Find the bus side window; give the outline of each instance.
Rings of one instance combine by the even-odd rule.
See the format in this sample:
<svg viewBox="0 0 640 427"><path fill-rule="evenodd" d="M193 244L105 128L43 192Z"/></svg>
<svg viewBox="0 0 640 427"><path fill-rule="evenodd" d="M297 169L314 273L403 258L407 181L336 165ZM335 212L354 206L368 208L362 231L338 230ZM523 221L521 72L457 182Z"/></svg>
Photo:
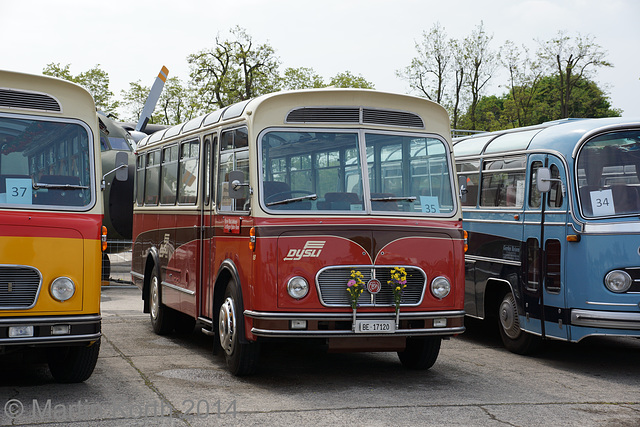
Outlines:
<svg viewBox="0 0 640 427"><path fill-rule="evenodd" d="M531 164L531 167L529 185L530 190L529 195L529 207L534 208L540 208L541 204L541 194L537 187L536 182L536 174L538 169L542 166L542 162L536 161Z"/></svg>
<svg viewBox="0 0 640 427"><path fill-rule="evenodd" d="M146 169L146 175L144 195L144 205L158 205L160 174L160 151L156 150L147 154Z"/></svg>
<svg viewBox="0 0 640 427"><path fill-rule="evenodd" d="M551 188L548 195L548 199L547 203L548 207L555 208L562 207L563 202L562 187L560 182L556 181L551 181ZM558 167L553 163L550 168L551 175L551 179L560 179L560 173Z"/></svg>
<svg viewBox="0 0 640 427"><path fill-rule="evenodd" d="M526 282L526 289L530 291L537 291L539 285L540 277L539 243L537 238L529 238L526 243L527 259Z"/></svg>

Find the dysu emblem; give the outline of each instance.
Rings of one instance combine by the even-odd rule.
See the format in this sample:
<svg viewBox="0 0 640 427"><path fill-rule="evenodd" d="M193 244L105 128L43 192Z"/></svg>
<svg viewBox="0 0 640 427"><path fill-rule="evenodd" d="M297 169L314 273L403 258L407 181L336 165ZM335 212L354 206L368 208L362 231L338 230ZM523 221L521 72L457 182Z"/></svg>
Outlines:
<svg viewBox="0 0 640 427"><path fill-rule="evenodd" d="M289 249L287 256L283 259L286 261L295 260L299 260L302 258L310 258L319 257L320 254L323 247L326 242L324 241L307 241L305 245L302 249Z"/></svg>

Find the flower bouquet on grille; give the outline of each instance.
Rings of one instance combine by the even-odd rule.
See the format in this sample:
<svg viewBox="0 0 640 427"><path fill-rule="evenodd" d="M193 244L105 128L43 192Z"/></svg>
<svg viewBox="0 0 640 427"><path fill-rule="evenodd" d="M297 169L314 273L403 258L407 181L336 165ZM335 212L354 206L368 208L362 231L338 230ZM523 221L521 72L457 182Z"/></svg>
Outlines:
<svg viewBox="0 0 640 427"><path fill-rule="evenodd" d="M363 276L361 272L356 270L351 270L351 279L347 283L347 287L346 289L349 295L352 309L353 310L352 329L355 330L356 313L358 305L358 300L360 296L364 290L364 285Z"/></svg>
<svg viewBox="0 0 640 427"><path fill-rule="evenodd" d="M407 285L407 276L405 268L401 267L392 268L390 272L391 278L387 283L392 287L393 294L395 307L396 321L396 330L399 326L399 319L400 305L402 301L403 293Z"/></svg>

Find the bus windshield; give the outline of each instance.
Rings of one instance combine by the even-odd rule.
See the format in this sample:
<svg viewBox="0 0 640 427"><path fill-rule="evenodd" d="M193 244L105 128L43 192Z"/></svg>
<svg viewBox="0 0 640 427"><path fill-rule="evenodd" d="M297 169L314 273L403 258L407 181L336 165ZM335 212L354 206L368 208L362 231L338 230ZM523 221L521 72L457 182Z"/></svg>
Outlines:
<svg viewBox="0 0 640 427"><path fill-rule="evenodd" d="M422 215L450 215L454 210L450 171L445 143L439 139L414 135L349 131L332 132L326 131L271 131L264 134L261 140L262 158L262 201L266 209L281 210L317 211L340 211L352 213L408 213ZM366 153L364 170L362 153Z"/></svg>
<svg viewBox="0 0 640 427"><path fill-rule="evenodd" d="M579 197L583 215L587 217L602 217L622 215L640 215L640 131L636 130L608 133L597 137L587 142L582 148L578 156L577 168Z"/></svg>
<svg viewBox="0 0 640 427"><path fill-rule="evenodd" d="M91 201L91 172L89 139L89 132L86 127L77 123L61 122L10 117L0 117L0 204L12 207L30 207L34 205L59 206L87 206Z"/></svg>

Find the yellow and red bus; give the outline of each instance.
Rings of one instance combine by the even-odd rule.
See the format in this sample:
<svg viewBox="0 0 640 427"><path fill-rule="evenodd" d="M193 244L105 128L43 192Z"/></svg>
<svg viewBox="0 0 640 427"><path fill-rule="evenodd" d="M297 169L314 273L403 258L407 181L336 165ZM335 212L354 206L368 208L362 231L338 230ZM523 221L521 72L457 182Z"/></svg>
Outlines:
<svg viewBox="0 0 640 427"><path fill-rule="evenodd" d="M100 193L99 130L94 101L89 93L77 85L58 79L0 70L0 353L36 348L44 348L52 375L58 382L77 382L86 380L92 374L98 357L101 333L100 298L103 201Z"/></svg>
<svg viewBox="0 0 640 427"><path fill-rule="evenodd" d="M438 357L441 339L464 332L464 241L447 113L441 106L421 98L366 90L325 89L274 93L238 103L148 136L138 143L133 232L132 279L142 291L145 312L149 312L154 331L161 334L192 331L196 325L213 338L215 349L223 352L231 372L238 376L254 372L258 364L260 343L275 339L318 339L332 351L397 351L403 366L428 370Z"/></svg>

